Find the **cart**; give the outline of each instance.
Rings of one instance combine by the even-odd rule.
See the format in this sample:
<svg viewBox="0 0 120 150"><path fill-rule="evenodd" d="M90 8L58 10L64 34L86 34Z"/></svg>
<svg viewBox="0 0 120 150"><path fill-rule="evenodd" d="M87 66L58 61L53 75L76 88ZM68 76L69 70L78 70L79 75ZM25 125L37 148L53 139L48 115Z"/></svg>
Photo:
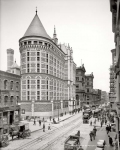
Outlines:
<svg viewBox="0 0 120 150"><path fill-rule="evenodd" d="M8 134L3 134L1 135L0 136L0 147L5 147L9 145L9 141Z"/></svg>
<svg viewBox="0 0 120 150"><path fill-rule="evenodd" d="M25 138L30 136L31 135L31 131L29 129L29 123L24 123L20 122L19 124L10 126L10 132L9 132L12 137L12 141L13 139L13 137L16 136L19 138L17 139L21 138Z"/></svg>
<svg viewBox="0 0 120 150"><path fill-rule="evenodd" d="M20 123L18 124L19 130L19 135L17 136L24 138L31 136L31 132L29 128L29 123Z"/></svg>

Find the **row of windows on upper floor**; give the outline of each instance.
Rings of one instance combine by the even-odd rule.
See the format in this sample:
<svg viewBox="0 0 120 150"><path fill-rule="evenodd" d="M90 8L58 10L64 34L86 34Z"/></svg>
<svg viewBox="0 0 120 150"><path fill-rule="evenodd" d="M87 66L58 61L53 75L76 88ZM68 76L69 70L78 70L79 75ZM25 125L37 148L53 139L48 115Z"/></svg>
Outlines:
<svg viewBox="0 0 120 150"><path fill-rule="evenodd" d="M2 91L2 89L9 90L14 90L18 91L19 89L19 82L12 81L6 80L5 80L2 82L1 78L0 81L1 85L0 83L1 87L0 88Z"/></svg>
<svg viewBox="0 0 120 150"><path fill-rule="evenodd" d="M50 44L45 42L34 40L36 41L32 40L30 41L25 41L20 43L20 46L27 45L35 44L39 45L43 45L49 47L49 48L52 47L54 47Z"/></svg>
<svg viewBox="0 0 120 150"><path fill-rule="evenodd" d="M19 96L15 96L17 97L13 96L12 97L11 95L10 100L8 96L4 96L4 97L3 101L0 95L0 104L2 105L6 105L4 106L9 105L7 106L12 105L18 105L19 100Z"/></svg>
<svg viewBox="0 0 120 150"><path fill-rule="evenodd" d="M42 45L52 49L55 51L56 51L54 47L50 44L45 42L34 40L36 41L32 40L31 41L27 41L21 42L20 41L19 46L32 45ZM57 53L61 56L62 56L61 52L57 51ZM58 46L59 48L61 47L59 46Z"/></svg>
<svg viewBox="0 0 120 150"><path fill-rule="evenodd" d="M86 79L82 78L82 82L87 81L92 81L91 78L84 78ZM81 81L81 78L77 77L76 76L76 81Z"/></svg>

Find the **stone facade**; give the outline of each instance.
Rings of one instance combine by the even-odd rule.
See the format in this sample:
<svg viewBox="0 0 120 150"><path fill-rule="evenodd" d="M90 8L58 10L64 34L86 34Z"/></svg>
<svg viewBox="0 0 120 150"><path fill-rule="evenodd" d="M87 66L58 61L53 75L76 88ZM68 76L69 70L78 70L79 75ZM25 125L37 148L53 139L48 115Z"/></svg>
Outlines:
<svg viewBox="0 0 120 150"><path fill-rule="evenodd" d="M85 73L86 71L84 65L81 66L76 68L76 102L81 108L84 105L88 104L90 105L99 104L100 102L99 96L100 96L98 91L100 90L97 90L93 89L93 80L94 78L93 73L89 74L86 75Z"/></svg>
<svg viewBox="0 0 120 150"><path fill-rule="evenodd" d="M75 74L76 66L74 62L73 63L72 52L73 54L72 49L69 45L67 46L61 44L57 45L58 41L55 28L54 29L53 39L50 38L47 34L37 14L36 12L36 14L25 34L19 41L19 47L21 59L21 109L22 107L24 114L22 115L27 116L51 116L51 114L55 114L56 116L56 110L59 110L63 112L69 107L68 111L72 111L73 108L74 110L75 92ZM38 32L35 31L37 30Z"/></svg>
<svg viewBox="0 0 120 150"><path fill-rule="evenodd" d="M11 125L15 123L18 123L20 119L20 106L18 104L20 101L20 77L21 76L17 75L3 71L0 71L0 131L1 135L4 133L8 133L9 131L9 125Z"/></svg>
<svg viewBox="0 0 120 150"><path fill-rule="evenodd" d="M117 126L116 130L117 128L116 132L118 141L120 142L120 0L110 0L110 10L112 13L112 31L114 34L115 49L116 55L116 62L114 66L115 77L116 83L116 98L115 103L117 115L116 113L116 126ZM118 150L120 147L120 146L118 143Z"/></svg>

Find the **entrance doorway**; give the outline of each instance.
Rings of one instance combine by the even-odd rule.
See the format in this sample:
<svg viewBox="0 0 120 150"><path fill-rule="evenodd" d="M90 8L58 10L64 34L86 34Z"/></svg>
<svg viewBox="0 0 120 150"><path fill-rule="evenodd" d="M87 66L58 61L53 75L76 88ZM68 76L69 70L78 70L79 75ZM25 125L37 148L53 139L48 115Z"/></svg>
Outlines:
<svg viewBox="0 0 120 150"><path fill-rule="evenodd" d="M9 119L10 125L12 125L14 121L13 117L14 119L14 112L12 111L10 111L10 121Z"/></svg>

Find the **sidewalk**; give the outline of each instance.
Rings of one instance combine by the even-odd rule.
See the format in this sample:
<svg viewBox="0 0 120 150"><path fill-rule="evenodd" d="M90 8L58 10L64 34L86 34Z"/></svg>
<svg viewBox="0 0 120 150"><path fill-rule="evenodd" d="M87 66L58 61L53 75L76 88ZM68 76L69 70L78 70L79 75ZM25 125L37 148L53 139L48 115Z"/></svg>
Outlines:
<svg viewBox="0 0 120 150"><path fill-rule="evenodd" d="M85 145L83 146L84 150L95 150L95 149L97 145L98 140L100 140L101 139L106 141L106 143L105 150L114 150L114 147L111 147L109 144L109 142L108 135L107 135L105 127L101 127L103 128L100 128L99 132L98 130L97 132L95 140L91 141L90 142L90 138L88 144L87 143L88 146ZM116 132L110 132L109 134L112 138L114 142L115 133Z"/></svg>
<svg viewBox="0 0 120 150"><path fill-rule="evenodd" d="M61 122L66 120L70 118L76 114L70 115L71 114L67 114L61 117L59 117L59 121L58 122L58 117L54 117L55 120L57 124L55 124L54 125L53 120L52 118L50 122L50 119L45 120L45 128L48 129L48 127L49 123L51 127L55 125L60 126L58 124ZM40 126L38 121L36 121L36 125L32 125L35 123L32 121L29 122L28 120L23 120L25 121L20 121L24 123L29 123L29 129L31 130L31 134L33 132L39 131L37 130L42 130L43 128L43 122L41 122L41 126Z"/></svg>
<svg viewBox="0 0 120 150"><path fill-rule="evenodd" d="M96 136L95 140L91 141L90 142L90 137L88 133L88 135L84 141L82 142L82 146L84 150L95 150L95 149L97 145L98 140L103 139L106 141L106 145L105 150L114 150L114 148L109 146L109 141L108 136L106 132L106 126L104 123L102 127L101 128L100 121L96 121L96 124L94 124L93 122L92 127L95 126L96 126L97 130ZM112 138L114 143L115 134L117 133L113 132L111 132L109 134ZM90 123L90 121L94 122L95 118L91 118L89 121Z"/></svg>

